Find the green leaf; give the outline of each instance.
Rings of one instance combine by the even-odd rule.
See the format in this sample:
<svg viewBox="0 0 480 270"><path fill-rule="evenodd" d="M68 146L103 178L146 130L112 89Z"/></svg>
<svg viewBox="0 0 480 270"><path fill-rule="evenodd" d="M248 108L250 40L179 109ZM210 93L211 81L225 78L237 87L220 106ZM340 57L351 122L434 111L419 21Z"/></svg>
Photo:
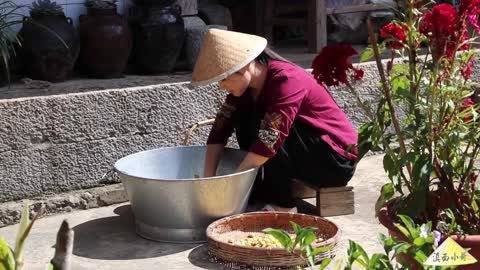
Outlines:
<svg viewBox="0 0 480 270"><path fill-rule="evenodd" d="M433 244L435 242L435 238L432 236L428 236L430 237L425 238L425 242L429 244Z"/></svg>
<svg viewBox="0 0 480 270"><path fill-rule="evenodd" d="M399 89L408 89L410 85L410 82L407 77L402 75L403 76L397 76L393 77L391 81L392 85L392 89L394 92L398 92Z"/></svg>
<svg viewBox="0 0 480 270"><path fill-rule="evenodd" d="M410 240L413 240L411 235L408 229L407 229L401 225L397 223L395 223L394 226L405 236Z"/></svg>
<svg viewBox="0 0 480 270"><path fill-rule="evenodd" d="M315 264L315 258L316 257L312 256L312 247L310 245L306 245L308 246L305 246L305 253L309 264L312 268Z"/></svg>
<svg viewBox="0 0 480 270"><path fill-rule="evenodd" d="M415 100L415 96L410 92L410 89L401 87L402 88L398 88L397 91L398 96L401 97L402 100L403 98L410 102L414 101Z"/></svg>
<svg viewBox="0 0 480 270"><path fill-rule="evenodd" d="M320 265L319 270L323 270L331 263L332 259L333 258L327 258L323 260L322 260Z"/></svg>
<svg viewBox="0 0 480 270"><path fill-rule="evenodd" d="M378 254L373 254L369 262L369 264L367 268L368 270L372 269L391 269L392 267L389 261L389 259L387 255L383 254L380 254L376 253Z"/></svg>
<svg viewBox="0 0 480 270"><path fill-rule="evenodd" d="M400 254L406 253L409 248L411 248L411 245L409 243L401 242L396 244L395 244L393 248L394 254L394 256L398 256Z"/></svg>
<svg viewBox="0 0 480 270"><path fill-rule="evenodd" d="M54 265L50 263L46 266L46 270L55 270L54 267Z"/></svg>
<svg viewBox="0 0 480 270"><path fill-rule="evenodd" d="M342 259L337 259L335 263L332 270L341 270L342 268L342 264L343 266L344 260ZM345 270L347 268L343 269Z"/></svg>
<svg viewBox="0 0 480 270"><path fill-rule="evenodd" d="M314 230L307 230L304 237L303 238L303 245L311 245L317 238L314 232Z"/></svg>
<svg viewBox="0 0 480 270"><path fill-rule="evenodd" d="M414 239L413 244L418 247L420 247L424 245L426 243L425 238L422 237L418 237Z"/></svg>
<svg viewBox="0 0 480 270"><path fill-rule="evenodd" d="M383 245L384 249L387 254L391 251L395 243L395 242L392 237L388 237L381 233L380 233L378 237L379 238L379 242Z"/></svg>
<svg viewBox="0 0 480 270"><path fill-rule="evenodd" d="M349 247L347 252L350 264L351 263L355 263L365 268L366 267L368 266L369 258L367 254L364 249L360 245L353 241L349 240Z"/></svg>
<svg viewBox="0 0 480 270"><path fill-rule="evenodd" d="M387 46L386 48L385 43L381 43L379 44L378 45L379 53L381 54L385 52L387 50Z"/></svg>
<svg viewBox="0 0 480 270"><path fill-rule="evenodd" d="M309 245L316 240L316 236L314 232L318 229L317 228L311 227L307 227L302 229L300 229L298 234L297 234L294 242L292 248L295 248L299 243L301 246L302 251L307 245Z"/></svg>
<svg viewBox="0 0 480 270"><path fill-rule="evenodd" d="M415 189L423 191L428 190L430 182L429 179L430 176L432 171L432 160L430 156L426 154L422 155L417 156L413 166L412 184L415 192Z"/></svg>
<svg viewBox="0 0 480 270"><path fill-rule="evenodd" d="M382 254L373 254L371 258L367 267L367 269L377 269L381 255Z"/></svg>
<svg viewBox="0 0 480 270"><path fill-rule="evenodd" d="M414 255L413 254L415 260L419 262L419 263L423 265L423 264L428 258L429 257L425 255L423 251L419 250L415 252Z"/></svg>
<svg viewBox="0 0 480 270"><path fill-rule="evenodd" d="M262 231L272 236L277 240L279 241L282 246L290 252L293 248L292 244L293 244L291 239L290 237L285 231L277 229L269 228L267 228Z"/></svg>
<svg viewBox="0 0 480 270"><path fill-rule="evenodd" d="M8 243L2 238L0 238L0 270L15 270L14 265L14 259L10 250Z"/></svg>
<svg viewBox="0 0 480 270"><path fill-rule="evenodd" d="M298 235L301 231L301 227L297 224L294 222L290 221L291 225L294 230L294 232Z"/></svg>
<svg viewBox="0 0 480 270"><path fill-rule="evenodd" d="M392 70L396 73L397 73L405 75L409 74L409 65L407 64L395 64L392 68Z"/></svg>
<svg viewBox="0 0 480 270"><path fill-rule="evenodd" d="M323 247L319 247L312 250L312 255L315 257L321 253L323 253L331 250L335 247L331 246L327 246Z"/></svg>
<svg viewBox="0 0 480 270"><path fill-rule="evenodd" d="M384 185L383 185L381 189L380 195L376 202L375 207L375 214L377 218L379 212L381 208L385 206L386 202L392 198L393 198L394 194L393 185L392 183L388 183Z"/></svg>
<svg viewBox="0 0 480 270"><path fill-rule="evenodd" d="M360 58L360 62L364 62L369 60L374 57L374 51L372 47L369 47L365 49L362 53Z"/></svg>
<svg viewBox="0 0 480 270"><path fill-rule="evenodd" d="M409 217L404 215L398 215L399 218L409 232L412 237L418 237L419 233L418 230L417 230L413 220Z"/></svg>
<svg viewBox="0 0 480 270"><path fill-rule="evenodd" d="M23 260L23 247L27 236L29 232L30 219L29 216L29 202L25 201L23 210L22 215L20 221L19 229L16 236L15 247L14 251L15 257L15 261L20 264L22 264Z"/></svg>
<svg viewBox="0 0 480 270"><path fill-rule="evenodd" d="M400 172L401 170L395 161L397 160L397 156L393 154L386 154L384 155L383 164L384 168L387 173L390 180L393 185L393 186L397 192L402 193L402 186L399 180L397 179L400 179Z"/></svg>
<svg viewBox="0 0 480 270"><path fill-rule="evenodd" d="M359 158L361 158L367 153L374 148L372 142L372 135L374 131L374 124L373 122L369 122L364 124L359 128L358 136L358 140L359 142L358 147L359 155L358 153Z"/></svg>
<svg viewBox="0 0 480 270"><path fill-rule="evenodd" d="M473 209L475 213L479 213L480 211L479 207L475 200L472 200L472 204L470 205L472 205L472 209Z"/></svg>

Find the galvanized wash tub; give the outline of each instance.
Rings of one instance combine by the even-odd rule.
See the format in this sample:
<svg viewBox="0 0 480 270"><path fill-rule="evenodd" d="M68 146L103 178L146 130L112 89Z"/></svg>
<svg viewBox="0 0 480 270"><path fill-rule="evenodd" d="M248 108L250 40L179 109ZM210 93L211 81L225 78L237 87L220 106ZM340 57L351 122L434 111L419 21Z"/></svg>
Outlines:
<svg viewBox="0 0 480 270"><path fill-rule="evenodd" d="M136 153L125 157L117 161L114 166L127 192L135 218L136 230L139 235L145 238L156 241L182 243L196 243L206 241L206 229L209 224L218 219L228 216L244 212L258 169L253 169L233 174L247 152L235 149L226 148L219 165L216 177L202 178L206 148L202 146L179 147L163 148Z"/></svg>

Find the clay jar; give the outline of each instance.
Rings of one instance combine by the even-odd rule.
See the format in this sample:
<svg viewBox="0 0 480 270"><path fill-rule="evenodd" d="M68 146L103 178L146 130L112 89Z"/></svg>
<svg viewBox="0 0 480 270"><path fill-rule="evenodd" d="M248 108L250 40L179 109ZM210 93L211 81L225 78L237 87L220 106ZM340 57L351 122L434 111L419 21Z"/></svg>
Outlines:
<svg viewBox="0 0 480 270"><path fill-rule="evenodd" d="M176 62L181 50L185 38L184 23L181 14L181 8L177 5L169 6L156 6L136 7L131 13L135 15L131 19L134 36L134 54L133 58L137 71L147 74L153 74L164 73L173 71Z"/></svg>
<svg viewBox="0 0 480 270"><path fill-rule="evenodd" d="M127 23L122 17L117 14L116 7L108 8L99 8L89 7L87 10L87 15L83 15L79 16L80 24L81 51L80 58L83 70L91 77L100 78L112 78L121 77L126 67L132 47L132 34Z"/></svg>
<svg viewBox="0 0 480 270"><path fill-rule="evenodd" d="M24 17L23 26L19 33L22 43L20 54L26 75L31 79L44 80L53 82L66 80L73 69L79 54L80 45L79 38L73 25L71 18L67 18L64 14L53 15L40 14L29 17Z"/></svg>
<svg viewBox="0 0 480 270"><path fill-rule="evenodd" d="M177 1L173 0L134 0L135 4L141 6L165 6L172 5Z"/></svg>

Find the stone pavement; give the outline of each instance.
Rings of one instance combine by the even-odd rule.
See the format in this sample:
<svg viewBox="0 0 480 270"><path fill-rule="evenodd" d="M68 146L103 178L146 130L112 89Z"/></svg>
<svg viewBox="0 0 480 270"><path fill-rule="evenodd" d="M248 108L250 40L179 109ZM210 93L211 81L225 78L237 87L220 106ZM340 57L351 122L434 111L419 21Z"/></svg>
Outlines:
<svg viewBox="0 0 480 270"><path fill-rule="evenodd" d="M89 210L77 211L41 219L37 221L26 244L24 270L44 270L46 264L53 256L56 233L62 221L68 219L75 232L73 270L90 270L94 269L109 270L160 269L228 269L210 262L206 253L206 245L174 244L159 243L143 239L136 235L134 231L134 221L128 203ZM386 180L382 165L382 155L365 157L359 164L355 175L351 182L355 189L355 205L356 213L352 215L328 218L336 223L342 229L342 242L338 251L338 256L342 257L345 253L349 238L358 242L370 253L383 251L376 239L379 232L385 233L384 229L377 221L374 216L374 205L379 193L380 187ZM13 244L18 226L8 226L0 229L0 237L6 238L9 243Z"/></svg>

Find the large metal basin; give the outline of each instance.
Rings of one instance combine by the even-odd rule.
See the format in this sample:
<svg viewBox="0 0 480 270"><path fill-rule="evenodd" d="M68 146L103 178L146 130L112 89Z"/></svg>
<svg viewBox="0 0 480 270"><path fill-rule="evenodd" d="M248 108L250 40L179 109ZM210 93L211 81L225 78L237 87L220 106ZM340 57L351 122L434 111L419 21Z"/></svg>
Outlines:
<svg viewBox="0 0 480 270"><path fill-rule="evenodd" d="M216 177L202 178L194 178L203 175L204 160L206 147L200 146L193 147L179 147L163 148L136 153L125 157L117 161L114 167L125 187L134 213L137 233L141 236L148 239L165 242L186 243L196 243L206 241L206 229L209 224L220 218L244 212L258 169L252 169L232 175L247 152L235 149L226 148L219 166Z"/></svg>

